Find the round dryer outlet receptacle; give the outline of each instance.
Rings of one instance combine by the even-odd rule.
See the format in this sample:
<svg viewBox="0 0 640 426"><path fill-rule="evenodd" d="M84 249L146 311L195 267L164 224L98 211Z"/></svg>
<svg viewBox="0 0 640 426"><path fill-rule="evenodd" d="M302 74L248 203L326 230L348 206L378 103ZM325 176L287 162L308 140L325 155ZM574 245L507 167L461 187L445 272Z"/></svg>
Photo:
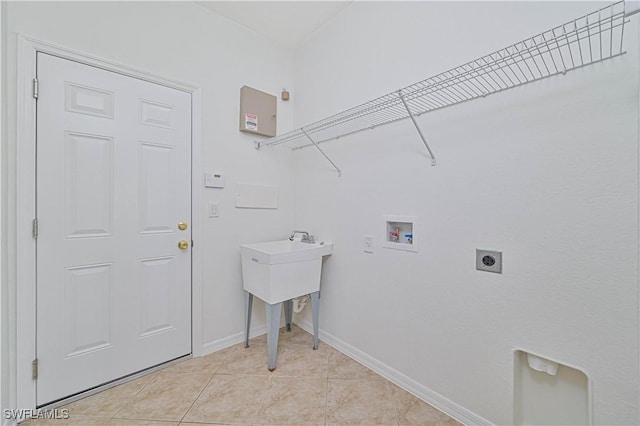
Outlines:
<svg viewBox="0 0 640 426"><path fill-rule="evenodd" d="M496 261L494 257L489 255L487 255L482 258L482 263L485 265L490 267L491 266L495 265Z"/></svg>

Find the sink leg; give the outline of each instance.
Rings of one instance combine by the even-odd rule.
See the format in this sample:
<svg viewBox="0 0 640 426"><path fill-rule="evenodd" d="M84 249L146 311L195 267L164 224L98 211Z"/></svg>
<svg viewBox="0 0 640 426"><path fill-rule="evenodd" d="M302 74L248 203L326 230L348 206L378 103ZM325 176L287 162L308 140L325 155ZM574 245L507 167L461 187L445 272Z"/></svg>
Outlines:
<svg viewBox="0 0 640 426"><path fill-rule="evenodd" d="M267 330L268 361L268 367L269 371L274 371L276 367L277 357L277 351L279 331L281 308L282 303L278 303L272 305L265 303L266 310Z"/></svg>
<svg viewBox="0 0 640 426"><path fill-rule="evenodd" d="M247 291L245 291L244 299L245 303L245 310L246 314L245 319L245 348L249 348L249 337L251 320L252 310L253 299L253 295Z"/></svg>
<svg viewBox="0 0 640 426"><path fill-rule="evenodd" d="M288 300L284 302L283 301L284 306L285 316L286 326L286 330L287 332L291 332L292 315L293 311L293 300Z"/></svg>
<svg viewBox="0 0 640 426"><path fill-rule="evenodd" d="M319 292L315 292L310 294L312 309L313 326L314 336L314 345L312 349L317 350L319 345L318 332L319 298Z"/></svg>

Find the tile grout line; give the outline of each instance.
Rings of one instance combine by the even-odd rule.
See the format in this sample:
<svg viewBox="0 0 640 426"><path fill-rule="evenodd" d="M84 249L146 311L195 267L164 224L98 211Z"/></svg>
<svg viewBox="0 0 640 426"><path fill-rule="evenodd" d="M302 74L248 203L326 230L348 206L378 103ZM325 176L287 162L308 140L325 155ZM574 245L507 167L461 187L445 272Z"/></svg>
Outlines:
<svg viewBox="0 0 640 426"><path fill-rule="evenodd" d="M330 363L331 356L331 352L327 352L326 362L327 366L326 388L325 393L325 418L324 425L326 426L328 423L328 399L329 381L331 362Z"/></svg>
<svg viewBox="0 0 640 426"><path fill-rule="evenodd" d="M399 426L400 422L399 411L397 407L392 389L390 388L391 384L388 380L385 380L388 393L391 400L392 406L395 414L396 420L396 425Z"/></svg>
<svg viewBox="0 0 640 426"><path fill-rule="evenodd" d="M202 394L213 381L217 375L226 376L224 375L236 376L236 374L230 374L218 373L231 357L231 353L229 352L220 363L213 373L213 374L209 380L198 394L182 417L178 422L178 426L183 423L185 418L189 413L195 404L202 395ZM203 355L206 357L207 355Z"/></svg>
<svg viewBox="0 0 640 426"><path fill-rule="evenodd" d="M326 426L328 421L328 393L329 383L328 372L327 374L325 392L325 406L324 425Z"/></svg>
<svg viewBox="0 0 640 426"><path fill-rule="evenodd" d="M217 374L218 369L219 370L220 366L219 366L209 380L201 390L196 397L184 414L178 422L178 424L182 423L184 419L192 408L196 402L200 397L204 391L210 384L214 379Z"/></svg>
<svg viewBox="0 0 640 426"><path fill-rule="evenodd" d="M270 386L272 377L273 377L273 373L271 373L268 377L267 383L259 402L258 402L256 411L255 412L251 420L251 425L254 425L256 420L257 420L257 416L260 411L260 410L265 399Z"/></svg>
<svg viewBox="0 0 640 426"><path fill-rule="evenodd" d="M147 383L138 390L132 397L128 399L126 403L121 406L110 418L110 420L117 420L116 416L126 407L132 403L141 392L156 380L158 376L158 372L163 370L155 371L155 372L150 374L154 375L153 376L149 382Z"/></svg>
<svg viewBox="0 0 640 426"><path fill-rule="evenodd" d="M261 398L258 404L257 409L253 416L250 425L254 425L263 403L270 387L272 378L276 376L273 374L275 373L271 372L268 376L267 385ZM283 343L283 339L281 339L281 336L278 336L279 343L281 344ZM279 355L279 351L278 354L276 355Z"/></svg>

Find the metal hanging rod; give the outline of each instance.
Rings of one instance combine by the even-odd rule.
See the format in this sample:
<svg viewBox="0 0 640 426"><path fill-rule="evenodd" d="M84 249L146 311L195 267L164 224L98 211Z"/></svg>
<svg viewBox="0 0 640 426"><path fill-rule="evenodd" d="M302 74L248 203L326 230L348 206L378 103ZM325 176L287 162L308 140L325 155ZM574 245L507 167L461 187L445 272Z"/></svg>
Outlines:
<svg viewBox="0 0 640 426"><path fill-rule="evenodd" d="M638 11L635 10L625 15L625 1L619 1L600 9L484 56L383 96L273 138L254 142L257 149L285 144L289 145L293 150L316 146L325 157L339 171L337 167L318 146L322 143L383 125L410 118L415 126L435 166L435 158L415 118L423 114L462 103L576 69L624 54L623 45L625 18Z"/></svg>

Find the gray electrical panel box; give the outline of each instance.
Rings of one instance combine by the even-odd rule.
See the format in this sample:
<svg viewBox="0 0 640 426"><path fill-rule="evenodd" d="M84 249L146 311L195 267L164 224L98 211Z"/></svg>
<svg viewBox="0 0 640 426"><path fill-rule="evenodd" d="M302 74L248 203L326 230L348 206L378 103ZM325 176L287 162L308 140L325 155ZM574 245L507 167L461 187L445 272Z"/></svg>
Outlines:
<svg viewBox="0 0 640 426"><path fill-rule="evenodd" d="M274 137L276 134L277 97L247 86L242 86L240 93L240 122L239 131L270 137Z"/></svg>

